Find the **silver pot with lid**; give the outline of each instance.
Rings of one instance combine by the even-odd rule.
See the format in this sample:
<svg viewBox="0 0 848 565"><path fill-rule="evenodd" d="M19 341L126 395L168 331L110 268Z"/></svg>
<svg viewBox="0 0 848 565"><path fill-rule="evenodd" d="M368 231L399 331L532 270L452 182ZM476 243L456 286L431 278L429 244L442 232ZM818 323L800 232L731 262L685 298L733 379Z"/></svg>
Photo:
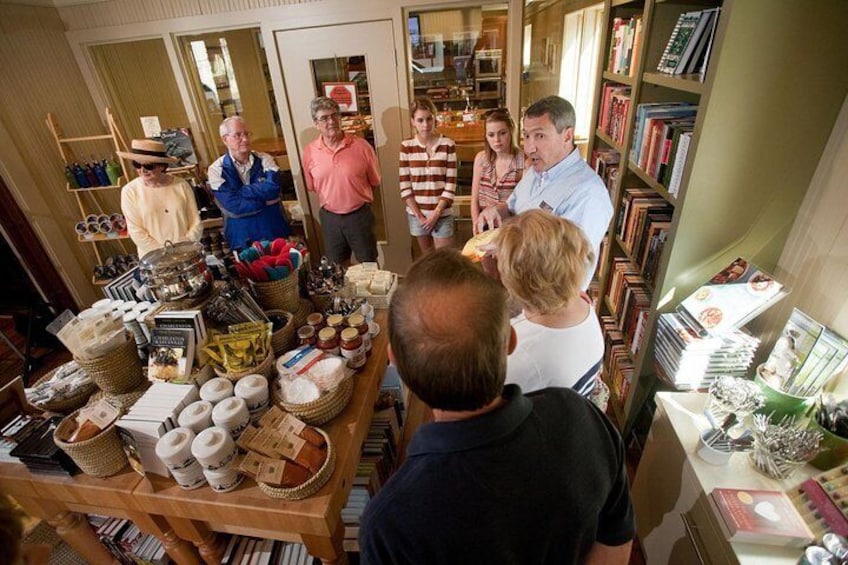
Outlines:
<svg viewBox="0 0 848 565"><path fill-rule="evenodd" d="M139 263L140 276L160 302L168 302L182 299L203 297L211 291L213 278L206 264L203 246L199 242L189 241L174 243L167 241L164 247L147 253L141 259Z"/></svg>

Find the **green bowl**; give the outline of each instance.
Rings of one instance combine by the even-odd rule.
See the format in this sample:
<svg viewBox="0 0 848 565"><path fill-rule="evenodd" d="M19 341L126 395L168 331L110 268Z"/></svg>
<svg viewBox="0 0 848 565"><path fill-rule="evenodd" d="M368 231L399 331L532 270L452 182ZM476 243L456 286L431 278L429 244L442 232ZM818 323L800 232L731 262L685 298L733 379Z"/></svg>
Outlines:
<svg viewBox="0 0 848 565"><path fill-rule="evenodd" d="M818 430L824 435L820 445L821 452L809 463L821 470L828 470L837 466L848 460L848 438L844 438L828 430L819 424L815 417L810 422L810 428Z"/></svg>
<svg viewBox="0 0 848 565"><path fill-rule="evenodd" d="M814 402L816 396L802 397L791 395L781 391L773 387L764 379L760 375L760 368L758 367L757 374L754 381L759 385L765 397L765 406L756 412L769 416L771 423L778 424L784 417L793 416L798 420L808 409Z"/></svg>

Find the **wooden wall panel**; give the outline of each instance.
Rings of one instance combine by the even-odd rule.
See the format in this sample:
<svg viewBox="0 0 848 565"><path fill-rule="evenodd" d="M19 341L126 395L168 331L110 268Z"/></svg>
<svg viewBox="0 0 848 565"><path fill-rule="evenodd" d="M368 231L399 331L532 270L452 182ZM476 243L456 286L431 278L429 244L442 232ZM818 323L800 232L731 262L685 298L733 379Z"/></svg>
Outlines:
<svg viewBox="0 0 848 565"><path fill-rule="evenodd" d="M59 270L77 301L86 305L99 296L89 282L95 257L89 245L78 244L73 228L79 213L72 194L65 192L63 170L57 147L45 123L47 112L54 112L68 136L98 134L104 132L102 109L95 108L67 41L63 24L54 8L0 4L0 71L3 77L3 86L0 90L0 131L0 164L4 178L46 249Z"/></svg>

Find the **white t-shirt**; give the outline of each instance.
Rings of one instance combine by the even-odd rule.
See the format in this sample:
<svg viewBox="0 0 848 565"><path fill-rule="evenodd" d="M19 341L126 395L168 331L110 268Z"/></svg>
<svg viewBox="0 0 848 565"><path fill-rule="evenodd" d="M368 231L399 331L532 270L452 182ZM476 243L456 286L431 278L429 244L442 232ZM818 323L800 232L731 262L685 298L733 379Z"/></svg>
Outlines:
<svg viewBox="0 0 848 565"><path fill-rule="evenodd" d="M604 351L604 342L600 324L594 309L590 307L586 318L577 325L567 328L549 328L528 320L523 313L513 318L511 323L517 334L517 348L508 358L506 384L519 384L524 394L550 387L572 388L587 398L594 388L602 363Z"/></svg>

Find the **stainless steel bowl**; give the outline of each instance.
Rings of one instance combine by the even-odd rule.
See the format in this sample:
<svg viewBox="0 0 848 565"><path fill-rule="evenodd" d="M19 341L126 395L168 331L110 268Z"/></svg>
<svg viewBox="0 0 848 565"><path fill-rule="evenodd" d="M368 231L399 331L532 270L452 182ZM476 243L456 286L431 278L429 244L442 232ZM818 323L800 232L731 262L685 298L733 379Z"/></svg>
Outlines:
<svg viewBox="0 0 848 565"><path fill-rule="evenodd" d="M159 301L168 302L182 299L203 297L211 291L213 278L206 264L202 243L188 241L174 244L168 240L163 248L152 251L144 255L139 264L140 275Z"/></svg>

